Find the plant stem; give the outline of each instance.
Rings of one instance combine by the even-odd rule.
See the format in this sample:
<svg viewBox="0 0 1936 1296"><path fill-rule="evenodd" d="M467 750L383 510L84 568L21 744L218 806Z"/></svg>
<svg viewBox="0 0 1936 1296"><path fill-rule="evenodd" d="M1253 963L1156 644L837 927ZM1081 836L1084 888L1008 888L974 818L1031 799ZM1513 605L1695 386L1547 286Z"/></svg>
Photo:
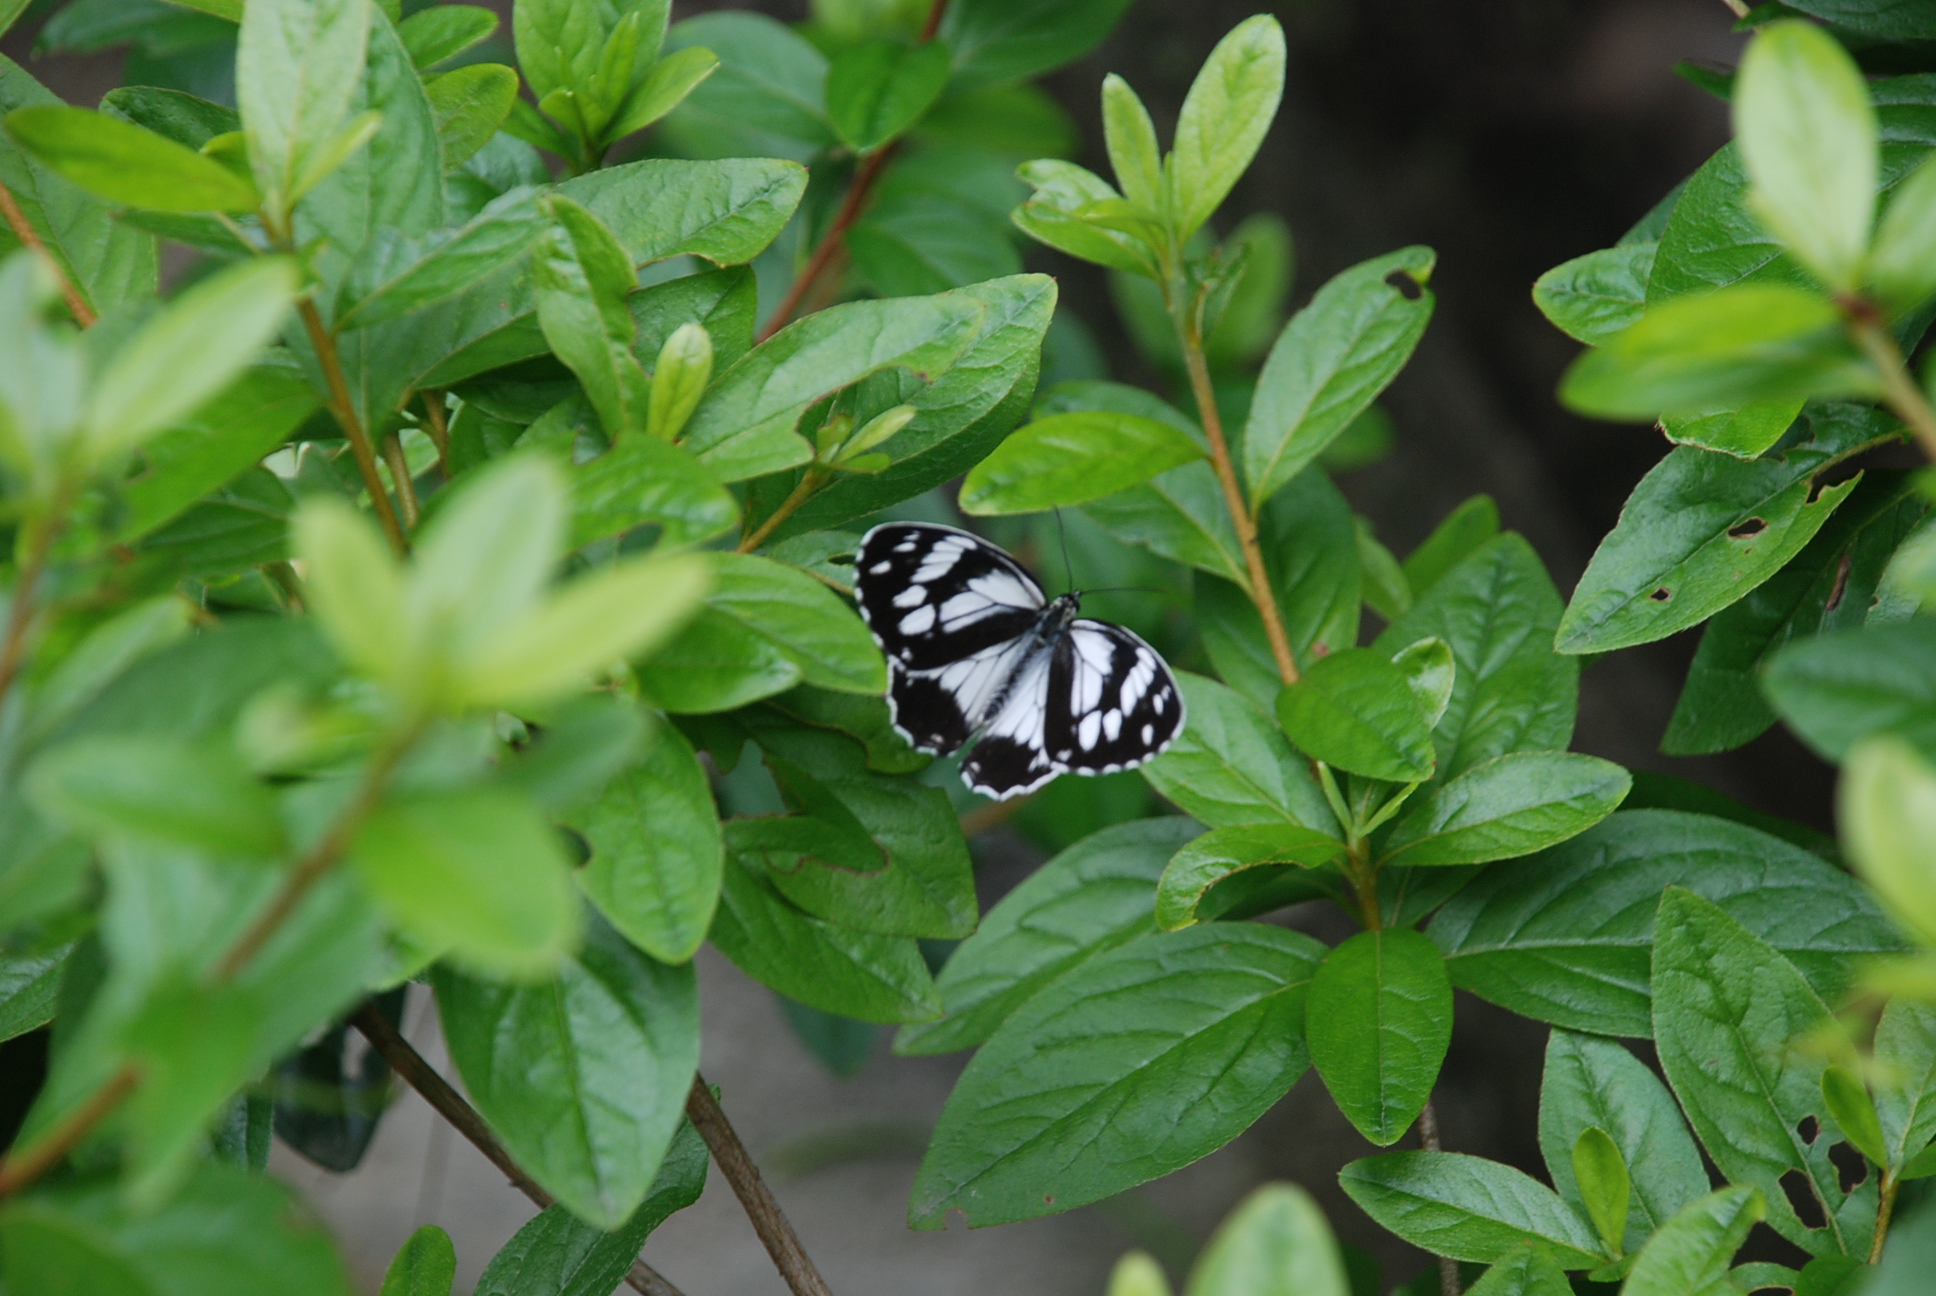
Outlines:
<svg viewBox="0 0 1936 1296"><path fill-rule="evenodd" d="M1284 684L1295 684L1300 676L1275 600L1258 535L1255 515L1247 508L1224 434L1199 330L1187 319L1180 322L1179 332L1187 370L1200 419L1211 446L1211 457L1247 564L1253 601L1261 616L1270 648Z"/></svg>
<svg viewBox="0 0 1936 1296"><path fill-rule="evenodd" d="M1427 1150L1436 1152L1442 1150L1437 1119L1433 1102L1429 1097L1421 1110L1418 1122L1422 1146ZM1449 1257L1440 1256L1437 1261L1440 1275L1441 1296L1461 1296L1461 1284L1458 1261Z"/></svg>
<svg viewBox="0 0 1936 1296"><path fill-rule="evenodd" d="M948 5L948 0L934 0L926 19L919 39L924 42L933 39L938 33Z"/></svg>
<svg viewBox="0 0 1936 1296"><path fill-rule="evenodd" d="M132 1092L141 1076L132 1063L124 1063L108 1082L50 1133L23 1153L11 1154L0 1161L0 1199L33 1182L64 1158L92 1128Z"/></svg>
<svg viewBox="0 0 1936 1296"><path fill-rule="evenodd" d="M379 471L375 451L368 434L356 414L335 344L312 301L304 297L298 304L298 310L329 387L334 415L344 431L379 520L396 553L400 556L408 554L408 543Z"/></svg>
<svg viewBox="0 0 1936 1296"><path fill-rule="evenodd" d="M791 321L803 301L842 248L847 230L857 218L895 147L892 143L879 147L862 160L852 179L842 204L821 240L779 304L756 336L756 342L763 342Z"/></svg>
<svg viewBox="0 0 1936 1296"><path fill-rule="evenodd" d="M757 529L742 538L736 549L738 553L749 553L755 550L816 491L825 479L826 474L816 466L810 466L794 489Z"/></svg>
<svg viewBox="0 0 1936 1296"><path fill-rule="evenodd" d="M1907 371L1902 354L1893 336L1869 308L1844 306L1850 313L1850 335L1877 371L1884 383L1884 398L1890 409L1910 427L1926 457L1936 463L1936 413Z"/></svg>
<svg viewBox="0 0 1936 1296"><path fill-rule="evenodd" d="M439 455L439 469L449 476L449 433L444 399L445 393L441 390L427 389L420 393L426 409L428 434L436 447Z"/></svg>
<svg viewBox="0 0 1936 1296"><path fill-rule="evenodd" d="M4 184L0 184L0 213L20 243L40 256L54 272L64 299L73 318L85 329L97 322L98 316L79 289L66 275L59 262L46 247L11 193Z"/></svg>
<svg viewBox="0 0 1936 1296"><path fill-rule="evenodd" d="M702 1076L696 1075L687 1101L687 1116L706 1142L716 1163L738 1197L762 1243L795 1296L831 1296L830 1290L811 1262L799 1240Z"/></svg>
<svg viewBox="0 0 1936 1296"><path fill-rule="evenodd" d="M1877 1216L1869 1264L1880 1264L1900 1183L1892 1171L1885 1169L1882 1174Z"/></svg>
<svg viewBox="0 0 1936 1296"><path fill-rule="evenodd" d="M556 1200L521 1169L493 1135L483 1118L416 1050L370 1000L365 1002L348 1020L363 1035L400 1077L507 1177L508 1181L543 1210ZM649 1296L682 1296L678 1289L642 1261L635 1260L626 1280L634 1289Z"/></svg>
<svg viewBox="0 0 1936 1296"><path fill-rule="evenodd" d="M30 531L26 553L12 592L4 635L0 642L0 704L4 702L24 663L38 586L44 574L53 543L60 530L59 516L64 507L64 494L49 517L29 522Z"/></svg>
<svg viewBox="0 0 1936 1296"><path fill-rule="evenodd" d="M408 464L399 436L392 434L384 439L384 456L396 489L396 497L401 509L401 520L406 531L414 531L420 514L420 510Z"/></svg>

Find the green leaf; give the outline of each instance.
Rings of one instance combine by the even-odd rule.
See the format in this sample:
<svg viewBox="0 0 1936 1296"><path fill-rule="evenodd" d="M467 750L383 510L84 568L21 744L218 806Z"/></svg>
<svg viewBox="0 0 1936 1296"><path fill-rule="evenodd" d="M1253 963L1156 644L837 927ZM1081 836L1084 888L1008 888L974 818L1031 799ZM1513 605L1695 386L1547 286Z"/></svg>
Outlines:
<svg viewBox="0 0 1936 1296"><path fill-rule="evenodd" d="M751 156L809 161L821 150L839 143L824 104L828 59L799 33L765 14L723 10L678 22L667 34L667 52L702 46L719 54L721 67L692 93L665 121L660 133L673 147L690 156L722 158Z"/></svg>
<svg viewBox="0 0 1936 1296"><path fill-rule="evenodd" d="M886 368L907 368L931 377L950 367L976 339L989 308L966 293L925 298L848 302L815 313L791 324L753 350L718 377L692 417L682 442L727 482L806 464L812 449L794 430L805 412L820 399Z"/></svg>
<svg viewBox="0 0 1936 1296"><path fill-rule="evenodd" d="M1164 208L1161 148L1148 113L1135 91L1119 76L1111 72L1103 79L1101 100L1105 142L1114 174L1125 199L1150 213L1161 213Z"/></svg>
<svg viewBox="0 0 1936 1296"><path fill-rule="evenodd" d="M1599 1247L1589 1224L1550 1189L1510 1167L1469 1155L1426 1151L1388 1153L1347 1164L1338 1179L1347 1194L1378 1223L1414 1245L1437 1254L1479 1263L1493 1263L1527 1242L1546 1245L1563 1268L1578 1269L1600 1265Z"/></svg>
<svg viewBox="0 0 1936 1296"><path fill-rule="evenodd" d="M1878 224L1867 262L1868 277L1880 297L1900 310L1916 305L1936 291L1936 280L1929 269L1932 256L1936 254L1936 165L1926 160L1897 188Z"/></svg>
<svg viewBox="0 0 1936 1296"><path fill-rule="evenodd" d="M1187 707L1187 724L1170 749L1142 769L1151 786L1201 822L1214 828L1283 823L1335 834L1337 824L1307 764L1296 755L1261 710L1233 690L1208 679L1180 671L1175 673Z"/></svg>
<svg viewBox="0 0 1936 1296"><path fill-rule="evenodd" d="M1676 1213L1709 1190L1708 1179L1697 1148L1668 1090L1646 1065L1618 1042L1556 1029L1548 1035L1538 1120L1540 1149L1557 1192L1575 1206L1586 1207L1573 1153L1589 1128L1607 1133L1629 1180L1629 1190L1618 1206L1603 1200L1627 1222L1623 1234L1603 1238L1613 1253L1636 1250Z"/></svg>
<svg viewBox="0 0 1936 1296"><path fill-rule="evenodd" d="M632 91L603 133L604 141L614 142L654 124L674 109L721 66L719 58L710 50L700 47L687 47L673 52L653 65L645 77Z"/></svg>
<svg viewBox="0 0 1936 1296"><path fill-rule="evenodd" d="M784 657L797 664L806 683L839 691L879 695L886 690L885 665L878 647L858 615L821 582L785 564L751 554L720 554L713 558L714 579L706 605L710 612L770 642Z"/></svg>
<svg viewBox="0 0 1936 1296"><path fill-rule="evenodd" d="M1468 1296L1568 1296L1574 1289L1550 1251L1541 1244L1529 1242L1510 1249L1490 1266L1479 1282L1468 1289Z"/></svg>
<svg viewBox="0 0 1936 1296"><path fill-rule="evenodd" d="M1675 449L1643 478L1578 583L1554 641L1558 651L1571 654L1606 651L1659 639L1707 619L1771 577L1802 549L1854 487L1855 480L1818 488L1815 475L1859 449L1892 439L1889 423L1873 411L1855 413L1848 407L1828 407L1811 416L1812 437L1781 454L1751 462L1690 448Z"/></svg>
<svg viewBox="0 0 1936 1296"><path fill-rule="evenodd" d="M1158 555L1247 586L1248 580L1244 558L1214 470L1206 463L1196 463L1169 470L1143 484L1085 505L1083 511L1117 538L1144 547Z"/></svg>
<svg viewBox="0 0 1936 1296"><path fill-rule="evenodd" d="M1395 557L1387 547L1377 540L1369 521L1360 517L1355 519L1355 544L1363 577L1363 596L1366 604L1388 620L1402 614L1410 606L1411 590ZM1448 690L1450 685L1450 659L1448 650L1446 679Z"/></svg>
<svg viewBox="0 0 1936 1296"><path fill-rule="evenodd" d="M1154 278L1157 270L1149 247L1141 238L1091 221L1088 216L1095 205L1121 201L1121 196L1098 176L1077 165L1053 159L1038 159L1021 164L1016 175L1034 190L1030 199L1010 214L1014 225L1032 238L1075 257L1124 272Z"/></svg>
<svg viewBox="0 0 1936 1296"><path fill-rule="evenodd" d="M1603 344L1640 319L1645 309L1648 279L1652 271L1658 244L1650 241L1612 247L1569 260L1541 275L1532 288L1534 302L1551 323L1578 341L1593 345Z"/></svg>
<svg viewBox="0 0 1936 1296"><path fill-rule="evenodd" d="M659 543L666 548L688 547L723 534L739 522L739 506L713 473L684 449L645 435L633 435L591 461L569 467L573 511L568 544L576 548L650 524L659 528ZM576 399L554 412L560 432L559 449L576 441L576 428L588 427L594 417L588 403Z"/></svg>
<svg viewBox="0 0 1936 1296"><path fill-rule="evenodd" d="M1728 1279L1729 1264L1755 1224L1765 1218L1767 1209L1764 1195L1753 1186L1733 1185L1693 1201L1666 1223L1641 1252L1622 1290L1624 1296L1728 1296L1741 1290Z"/></svg>
<svg viewBox="0 0 1936 1296"><path fill-rule="evenodd" d="M556 225L535 258L538 320L554 353L578 376L611 441L618 442L636 429L643 436L649 399L649 381L631 350L636 328L625 299L637 284L636 273L625 248L589 211L566 198L553 195L544 206Z"/></svg>
<svg viewBox="0 0 1936 1296"><path fill-rule="evenodd" d="M1663 415L1658 424L1665 436L1674 443L1718 451L1744 459L1757 458L1773 447L1794 423L1806 403L1801 398L1751 404L1739 408L1708 413Z"/></svg>
<svg viewBox="0 0 1936 1296"><path fill-rule="evenodd" d="M749 262L770 244L791 218L805 190L806 169L794 163L756 156L715 161L652 159L606 168L562 182L555 191L585 207L621 240L635 265L642 266L681 255L698 256L721 266Z"/></svg>
<svg viewBox="0 0 1936 1296"><path fill-rule="evenodd" d="M1936 772L1916 749L1891 734L1867 738L1850 751L1838 792L1838 818L1851 860L1897 922L1927 943L1936 931L1936 893L1929 881L1936 861L1929 847L1929 825L1936 820Z"/></svg>
<svg viewBox="0 0 1936 1296"><path fill-rule="evenodd" d="M1269 128L1282 95L1286 54L1282 29L1273 17L1257 14L1234 27L1211 52L1189 90L1179 116L1174 145L1165 173L1174 238L1186 241L1218 207L1248 167Z"/></svg>
<svg viewBox="0 0 1936 1296"><path fill-rule="evenodd" d="M1161 472L1205 457L1198 443L1167 423L1122 413L1089 411L1050 415L1015 431L968 474L961 491L961 508L972 515L992 515L1034 512L1091 501L1142 483Z"/></svg>
<svg viewBox="0 0 1936 1296"><path fill-rule="evenodd" d="M42 813L93 835L139 840L203 850L219 858L272 858L286 851L288 842L273 794L244 768L233 752L210 744L196 745L158 735L80 738L43 754L30 769L27 788Z"/></svg>
<svg viewBox="0 0 1936 1296"><path fill-rule="evenodd" d="M164 211L251 211L260 201L252 185L213 159L137 125L79 108L40 106L17 110L6 117L8 134L57 173L111 202Z"/></svg>
<svg viewBox="0 0 1936 1296"><path fill-rule="evenodd" d="M1380 394L1408 360L1432 314L1435 298L1425 287L1437 259L1430 248L1411 247L1359 264L1334 277L1293 317L1273 347L1261 374L1244 432L1243 466L1253 505L1261 505L1308 465Z"/></svg>
<svg viewBox="0 0 1936 1296"><path fill-rule="evenodd" d="M418 10L400 22L396 29L416 69L426 70L489 38L498 29L498 16L489 9L474 5L445 3Z"/></svg>
<svg viewBox="0 0 1936 1296"><path fill-rule="evenodd" d="M1714 902L1789 957L1824 997L1835 998L1846 989L1859 959L1901 947L1901 940L1864 889L1845 873L1804 850L1734 822L1676 811L1620 811L1577 837L1539 854L1491 865L1436 914L1428 931L1444 953L1454 984L1528 1017L1595 1034L1645 1037L1651 1034L1650 955L1654 941L1654 914L1663 886L1679 884Z"/></svg>
<svg viewBox="0 0 1936 1296"><path fill-rule="evenodd" d="M64 945L48 953L0 955L0 1041L11 1040L47 1024L53 1017L71 945Z"/></svg>
<svg viewBox="0 0 1936 1296"><path fill-rule="evenodd" d="M334 325L339 332L387 322L454 295L514 261L547 232L547 222L531 190L520 187L491 202L478 216L440 240L418 247L379 244L373 251L382 258L346 278Z"/></svg>
<svg viewBox="0 0 1936 1296"><path fill-rule="evenodd" d="M563 1204L554 1204L521 1228L487 1265L475 1288L475 1296L606 1296L620 1285L650 1233L676 1212L696 1203L704 1188L709 1167L705 1144L690 1124L680 1124L646 1199L628 1220L610 1234L574 1216Z"/></svg>
<svg viewBox="0 0 1936 1296"><path fill-rule="evenodd" d="M1172 1290L1161 1266L1144 1251L1132 1251L1122 1256L1112 1270L1107 1296L1172 1296Z"/></svg>
<svg viewBox="0 0 1936 1296"><path fill-rule="evenodd" d="M249 156L257 187L274 211L285 211L318 180L342 125L350 115L361 81L373 17L368 0L266 0L245 9L238 39L235 92L247 133Z"/></svg>
<svg viewBox="0 0 1936 1296"><path fill-rule="evenodd" d="M445 171L454 170L480 150L505 123L517 100L518 77L514 69L498 64L483 63L466 66L433 78L425 83L425 92L433 114Z"/></svg>
<svg viewBox="0 0 1936 1296"><path fill-rule="evenodd" d="M449 949L452 957L481 972L496 975L540 975L557 965L577 935L578 919L563 851L553 830L524 799L482 785L393 799L380 807L358 829L350 860L379 904L399 927L430 949Z"/></svg>
<svg viewBox="0 0 1936 1296"><path fill-rule="evenodd" d="M1185 1296L1351 1296L1343 1258L1323 1214L1307 1193L1292 1184L1266 1184L1247 1195L1221 1223L1192 1270Z"/></svg>
<svg viewBox="0 0 1936 1296"><path fill-rule="evenodd" d="M440 965L433 973L439 1011L452 1056L473 1101L518 1163L579 1218L603 1228L618 1229L642 1203L680 1123L698 1059L699 1026L696 978L691 969L664 966L632 948L615 930L596 920L587 923L583 947L560 963L553 979L528 985L493 985Z"/></svg>
<svg viewBox="0 0 1936 1296"><path fill-rule="evenodd" d="M1918 1154L1936 1134L1936 1010L1899 996L1886 1005L1875 1031L1874 1048L1878 1064L1874 1103L1888 1156L1883 1164L1896 1169Z"/></svg>
<svg viewBox="0 0 1936 1296"><path fill-rule="evenodd" d="M1030 78L1070 62L1089 52L1112 30L1128 0L961 0L948 7L940 34L955 52L954 86L965 89Z"/></svg>
<svg viewBox="0 0 1936 1296"><path fill-rule="evenodd" d="M1606 1132L1596 1126L1589 1126L1581 1132L1573 1147L1570 1160L1581 1202L1610 1256L1622 1254L1626 1230L1631 1181L1620 1149Z"/></svg>
<svg viewBox="0 0 1936 1296"><path fill-rule="evenodd" d="M435 1225L424 1225L412 1233L393 1259L385 1275L379 1296L450 1296L455 1278L456 1262L455 1249L447 1232Z"/></svg>
<svg viewBox="0 0 1936 1296"><path fill-rule="evenodd" d="M1764 732L1778 718L1762 692L1763 667L1786 645L1866 623L1889 558L1925 514L1927 503L1906 488L1904 480L1884 470L1871 472L1794 560L1750 594L1716 615L1703 635L1661 747L1674 755L1702 754L1735 748Z"/></svg>
<svg viewBox="0 0 1936 1296"><path fill-rule="evenodd" d="M97 311L107 311L124 302L153 293L157 285L157 251L155 238L114 219L108 206L23 153L13 149L0 149L0 182L12 193L30 228L69 279ZM0 57L0 114L38 105L61 105L61 101L10 60ZM11 255L21 244L10 228L0 227L0 256Z"/></svg>
<svg viewBox="0 0 1936 1296"><path fill-rule="evenodd" d="M288 1189L268 1178L214 1163L202 1163L184 1189L156 1211L131 1208L118 1184L111 1180L72 1181L16 1198L0 1216L0 1243L6 1254L5 1272L10 1289L26 1293L115 1292L135 1296L188 1296L192 1293L279 1293L283 1296L349 1296L351 1285L328 1235L307 1218Z"/></svg>
<svg viewBox="0 0 1936 1296"><path fill-rule="evenodd" d="M188 415L237 376L276 333L287 312L298 282L294 266L283 258L261 258L220 272L190 288L126 342L96 380L82 413L82 431L92 461L104 465L155 432Z"/></svg>
<svg viewBox="0 0 1936 1296"><path fill-rule="evenodd" d="M1877 1166L1887 1166L1889 1162L1875 1102L1860 1079L1842 1065L1831 1065L1823 1071L1821 1081L1823 1099L1832 1118L1846 1140Z"/></svg>
<svg viewBox="0 0 1936 1296"><path fill-rule="evenodd" d="M1585 415L1619 421L1651 421L1661 415L1692 415L1749 404L1877 394L1879 381L1847 336L1835 306L1818 292L1777 284L1740 284L1702 296L1679 297L1651 307L1638 322L1572 363L1562 382L1559 396L1568 407Z"/></svg>
<svg viewBox="0 0 1936 1296"><path fill-rule="evenodd" d="M1211 888L1238 873L1261 866L1290 863L1311 869L1330 862L1345 851L1345 844L1326 834L1291 824L1264 824L1252 826L1214 829L1182 847L1167 864L1158 883L1156 895L1156 920L1163 930L1176 930L1198 922L1198 908Z"/></svg>
<svg viewBox="0 0 1936 1296"><path fill-rule="evenodd" d="M1421 598L1462 561L1499 533L1499 517L1496 503L1488 495L1475 495L1456 507L1405 560L1402 566L1414 599Z"/></svg>
<svg viewBox="0 0 1936 1296"><path fill-rule="evenodd" d="M1414 782L1432 777L1434 760L1430 725L1403 673L1389 659L1374 650L1345 648L1309 664L1298 682L1285 687L1276 710L1285 735L1309 757L1364 776L1398 782Z"/></svg>
<svg viewBox="0 0 1936 1296"><path fill-rule="evenodd" d="M1612 813L1629 791L1632 779L1622 767L1596 757L1564 752L1517 752L1487 761L1438 786L1428 797L1410 807L1384 844L1381 865L1452 865L1481 863L1533 853L1578 834Z"/></svg>
<svg viewBox="0 0 1936 1296"><path fill-rule="evenodd" d="M519 64L536 100L540 101L557 90L590 91L609 38L622 19L637 12L640 26L650 31L645 52L648 63L664 29L668 5L661 0L626 0L606 6L590 7L563 0L525 0L514 8L513 35Z"/></svg>
<svg viewBox="0 0 1936 1296"><path fill-rule="evenodd" d="M1323 948L1306 936L1279 928L1233 922L1149 935L1098 954L1057 980L1011 1015L974 1057L951 1094L915 1183L908 1217L913 1228L940 1228L947 1211L960 1208L975 1226L1036 1217L1101 1199L1195 1161L1231 1140L1279 1099L1309 1065L1300 1030L1305 990ZM1133 1001L1133 1018L1118 1008Z"/></svg>
<svg viewBox="0 0 1936 1296"><path fill-rule="evenodd" d="M854 931L806 914L790 904L763 878L727 856L721 904L709 934L716 947L749 976L808 1006L864 1021L895 1022L931 1020L941 1014L941 1005L915 940Z"/></svg>
<svg viewBox="0 0 1936 1296"><path fill-rule="evenodd" d="M1820 1085L1825 1063L1793 1048L1791 1041L1825 1023L1829 1017L1821 998L1789 961L1711 902L1678 887L1669 887L1661 898L1653 962L1655 1038L1663 1070L1710 1157L1730 1182L1759 1188L1769 1201L1769 1223L1783 1236L1813 1254L1865 1253L1872 1238L1876 1206L1875 1178L1845 1194L1829 1157L1829 1139L1804 1140L1810 1120L1820 1127L1829 1116ZM1780 1182L1791 1171L1801 1171L1827 1225L1812 1229L1798 1216Z"/></svg>
<svg viewBox="0 0 1936 1296"><path fill-rule="evenodd" d="M668 723L654 724L642 759L615 777L598 800L573 817L572 823L591 845L591 858L577 873L579 884L609 922L653 958L672 964L688 962L704 938L717 904L723 866L723 848L718 819L707 777L686 740Z"/></svg>
<svg viewBox="0 0 1936 1296"><path fill-rule="evenodd" d="M1456 672L1455 660L1449 644L1437 636L1419 640L1392 656L1392 663L1396 666L1422 711L1428 727L1436 726L1446 713L1455 684Z"/></svg>
<svg viewBox="0 0 1936 1296"><path fill-rule="evenodd" d="M1857 288L1875 214L1877 122L1863 76L1848 53L1828 34L1807 21L1784 21L1762 27L1751 42L1737 74L1732 98L1738 149L1753 186L1748 204L1761 221L1829 288L1843 292Z"/></svg>
<svg viewBox="0 0 1936 1296"><path fill-rule="evenodd" d="M1830 761L1845 761L1858 741L1875 734L1896 734L1923 750L1936 749L1936 659L1929 654L1936 645L1936 621L1918 620L1843 630L1790 645L1770 658L1760 676L1767 700L1807 744Z"/></svg>
<svg viewBox="0 0 1936 1296"><path fill-rule="evenodd" d="M945 1015L939 1020L905 1027L895 1036L894 1051L902 1055L940 1054L981 1044L1021 1005L1084 961L1150 930L1150 903L1156 881L1173 853L1202 830L1189 819L1173 816L1112 826L1087 836L1043 865L984 915L977 931L951 953L936 981Z"/></svg>
<svg viewBox="0 0 1936 1296"><path fill-rule="evenodd" d="M852 46L836 55L828 70L826 88L827 114L843 141L857 151L867 151L901 135L936 101L949 78L951 58L947 44L931 40L909 47L890 40L875 40Z"/></svg>
<svg viewBox="0 0 1936 1296"><path fill-rule="evenodd" d="M1404 1135L1430 1097L1450 1041L1453 1014L1452 989L1437 949L1423 934L1401 929L1360 932L1330 951L1313 978L1307 1002L1305 1027L1312 1059L1338 1107L1361 1133L1376 1146L1388 1146Z"/></svg>

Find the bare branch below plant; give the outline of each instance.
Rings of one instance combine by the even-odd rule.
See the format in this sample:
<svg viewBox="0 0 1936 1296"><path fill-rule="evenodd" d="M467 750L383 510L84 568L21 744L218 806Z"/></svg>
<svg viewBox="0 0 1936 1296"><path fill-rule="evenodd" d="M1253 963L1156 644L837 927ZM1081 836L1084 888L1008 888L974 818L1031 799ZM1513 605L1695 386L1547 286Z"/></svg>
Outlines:
<svg viewBox="0 0 1936 1296"><path fill-rule="evenodd" d="M754 1229L795 1296L831 1296L830 1290L821 1278L723 1111L702 1076L696 1075L687 1103L687 1116L705 1141L716 1163L740 1200Z"/></svg>

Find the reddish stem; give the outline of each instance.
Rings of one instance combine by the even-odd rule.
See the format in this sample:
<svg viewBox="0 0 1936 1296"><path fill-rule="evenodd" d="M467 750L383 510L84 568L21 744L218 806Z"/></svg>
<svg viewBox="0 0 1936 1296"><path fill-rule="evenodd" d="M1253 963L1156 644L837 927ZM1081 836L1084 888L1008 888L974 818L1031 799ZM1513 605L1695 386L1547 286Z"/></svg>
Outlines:
<svg viewBox="0 0 1936 1296"><path fill-rule="evenodd" d="M79 289L65 274L59 262L46 247L11 193L4 184L0 184L0 212L16 237L24 246L41 256L57 277L62 294L73 317L83 328L91 327L99 317Z"/></svg>

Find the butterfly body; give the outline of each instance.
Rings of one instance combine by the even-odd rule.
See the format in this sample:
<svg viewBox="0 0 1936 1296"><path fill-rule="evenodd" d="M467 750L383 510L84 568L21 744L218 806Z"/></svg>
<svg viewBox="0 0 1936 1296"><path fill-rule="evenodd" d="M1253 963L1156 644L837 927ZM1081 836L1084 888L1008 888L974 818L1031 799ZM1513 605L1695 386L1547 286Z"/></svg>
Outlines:
<svg viewBox="0 0 1936 1296"><path fill-rule="evenodd" d="M1079 593L1046 600L1038 585L1006 552L966 531L922 523L888 523L864 536L856 562L856 591L863 615L889 662L889 708L896 728L919 750L943 756L974 743L962 766L963 780L976 791L1001 800L1035 790L1060 773L1104 774L1138 766L1165 750L1184 724L1182 696L1162 658L1136 635L1118 626L1079 617Z"/></svg>

